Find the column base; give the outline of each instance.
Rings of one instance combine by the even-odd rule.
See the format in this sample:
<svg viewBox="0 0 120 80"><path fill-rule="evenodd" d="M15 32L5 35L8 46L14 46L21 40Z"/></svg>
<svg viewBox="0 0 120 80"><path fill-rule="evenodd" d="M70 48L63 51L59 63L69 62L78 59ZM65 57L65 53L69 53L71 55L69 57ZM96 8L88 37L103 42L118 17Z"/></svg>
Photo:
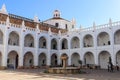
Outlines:
<svg viewBox="0 0 120 80"><path fill-rule="evenodd" d="M38 69L39 67L38 66L34 66L34 69Z"/></svg>
<svg viewBox="0 0 120 80"><path fill-rule="evenodd" d="M17 69L24 69L24 67L22 66L18 66Z"/></svg>
<svg viewBox="0 0 120 80"><path fill-rule="evenodd" d="M8 68L5 66L0 66L0 70L4 70Z"/></svg>

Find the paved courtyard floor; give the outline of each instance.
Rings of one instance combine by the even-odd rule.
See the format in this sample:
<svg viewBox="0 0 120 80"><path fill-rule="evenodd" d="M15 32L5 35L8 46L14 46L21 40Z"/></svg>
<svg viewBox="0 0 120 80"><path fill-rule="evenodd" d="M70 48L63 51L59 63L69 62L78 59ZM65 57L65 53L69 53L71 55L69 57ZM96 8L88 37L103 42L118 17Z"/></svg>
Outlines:
<svg viewBox="0 0 120 80"><path fill-rule="evenodd" d="M82 70L88 72L85 74L66 74L68 75L60 74L53 74L43 73L43 70L39 69L20 69L18 70L1 70L0 73L0 80L120 80L120 71L108 72L106 71L108 70L94 70L90 69L84 70Z"/></svg>

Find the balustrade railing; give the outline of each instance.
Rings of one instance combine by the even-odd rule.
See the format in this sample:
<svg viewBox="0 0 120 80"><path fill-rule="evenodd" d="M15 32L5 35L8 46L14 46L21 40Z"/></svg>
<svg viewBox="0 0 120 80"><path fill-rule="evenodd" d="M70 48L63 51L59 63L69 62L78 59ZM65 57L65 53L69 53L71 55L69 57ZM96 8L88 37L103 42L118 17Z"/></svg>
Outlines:
<svg viewBox="0 0 120 80"><path fill-rule="evenodd" d="M36 29L35 28L31 28L26 26L26 28L25 26L26 30L35 31Z"/></svg>

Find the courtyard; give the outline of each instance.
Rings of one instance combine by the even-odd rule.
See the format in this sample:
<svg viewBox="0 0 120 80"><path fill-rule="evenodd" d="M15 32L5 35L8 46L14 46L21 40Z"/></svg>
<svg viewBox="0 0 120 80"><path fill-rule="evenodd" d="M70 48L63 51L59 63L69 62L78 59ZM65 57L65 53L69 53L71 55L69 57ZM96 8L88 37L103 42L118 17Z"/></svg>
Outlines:
<svg viewBox="0 0 120 80"><path fill-rule="evenodd" d="M67 75L61 74L56 74L42 73L45 71L42 69L20 69L16 70L1 70L0 73L0 80L120 80L120 75L119 77L120 71L116 71L116 70L113 72L109 72L106 70L98 70L88 69L84 69L81 71L85 71L88 73L84 74L86 73L80 74L65 74Z"/></svg>

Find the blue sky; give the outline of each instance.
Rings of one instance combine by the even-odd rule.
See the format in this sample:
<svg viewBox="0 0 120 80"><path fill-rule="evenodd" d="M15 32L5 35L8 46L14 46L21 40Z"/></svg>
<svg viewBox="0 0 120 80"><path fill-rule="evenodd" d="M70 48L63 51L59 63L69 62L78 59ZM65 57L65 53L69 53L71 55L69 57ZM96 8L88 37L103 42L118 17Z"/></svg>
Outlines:
<svg viewBox="0 0 120 80"><path fill-rule="evenodd" d="M36 14L42 22L43 21L52 17L53 15L53 11L57 9L61 12L61 16L66 19L68 20L72 20L72 18L75 18L77 23L78 28L81 25L85 27L89 27L92 26L92 25L95 20L96 24L96 25L101 24L108 23L110 17L114 23L114 21L120 21L120 0L0 0L0 7L3 5L1 4L5 4L9 13L12 13L17 15L22 16L33 19Z"/></svg>

